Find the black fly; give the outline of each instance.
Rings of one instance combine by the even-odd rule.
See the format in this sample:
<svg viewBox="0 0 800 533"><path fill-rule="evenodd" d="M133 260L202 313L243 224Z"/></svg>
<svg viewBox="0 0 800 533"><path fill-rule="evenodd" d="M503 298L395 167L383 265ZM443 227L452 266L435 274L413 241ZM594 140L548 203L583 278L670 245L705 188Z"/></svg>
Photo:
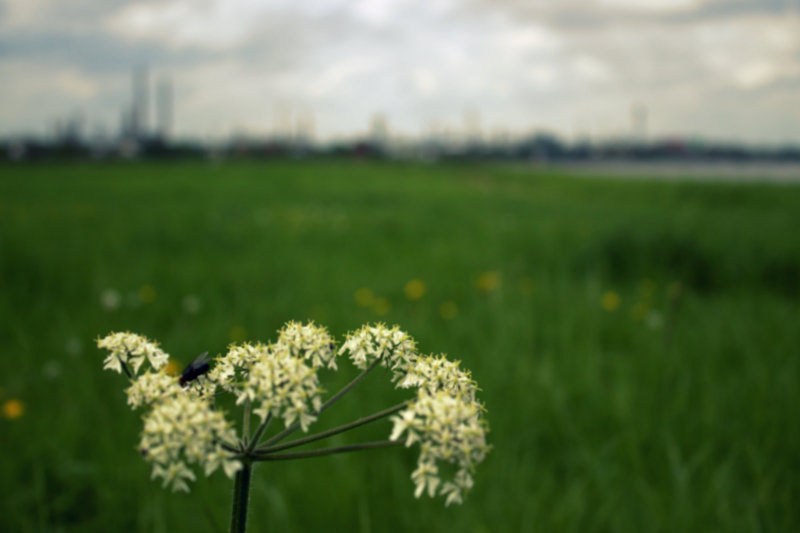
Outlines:
<svg viewBox="0 0 800 533"><path fill-rule="evenodd" d="M179 379L179 384L184 387L189 383L199 378L210 370L210 365L207 358L208 352L206 351L201 354L183 370Z"/></svg>

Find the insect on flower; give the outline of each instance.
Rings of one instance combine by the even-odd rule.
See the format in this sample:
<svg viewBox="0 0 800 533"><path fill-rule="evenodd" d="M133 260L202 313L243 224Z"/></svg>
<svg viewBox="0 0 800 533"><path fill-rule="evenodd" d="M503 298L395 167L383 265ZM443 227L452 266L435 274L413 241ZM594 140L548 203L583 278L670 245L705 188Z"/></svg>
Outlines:
<svg viewBox="0 0 800 533"><path fill-rule="evenodd" d="M184 387L189 383L197 379L201 376L207 373L210 369L210 365L207 357L208 351L201 353L201 354L183 370L179 379L179 384Z"/></svg>

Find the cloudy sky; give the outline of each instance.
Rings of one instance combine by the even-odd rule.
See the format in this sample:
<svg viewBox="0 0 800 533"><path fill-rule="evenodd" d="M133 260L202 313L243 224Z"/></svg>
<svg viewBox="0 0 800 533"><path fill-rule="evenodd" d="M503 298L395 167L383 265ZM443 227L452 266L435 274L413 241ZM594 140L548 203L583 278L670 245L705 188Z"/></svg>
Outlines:
<svg viewBox="0 0 800 533"><path fill-rule="evenodd" d="M317 140L364 133L377 112L384 115L393 134L418 135L436 131L479 131L485 136L546 130L571 138L587 135L597 138L632 134L632 108L646 109L646 131L649 138L675 135L763 143L800 143L800 0L168 0L135 2L124 0L0 0L0 135L51 132L55 121L81 113L87 130L117 131L121 115L131 104L131 69L146 65L152 83L167 75L174 85L174 134L182 136L220 137L233 133L262 134L286 129L297 123L312 124Z"/></svg>

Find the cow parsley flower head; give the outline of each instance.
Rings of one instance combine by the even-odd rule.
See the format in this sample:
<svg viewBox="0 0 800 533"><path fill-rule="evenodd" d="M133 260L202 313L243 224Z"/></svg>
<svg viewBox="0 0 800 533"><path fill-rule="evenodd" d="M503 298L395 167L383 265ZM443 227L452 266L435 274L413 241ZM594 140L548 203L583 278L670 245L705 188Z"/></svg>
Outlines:
<svg viewBox="0 0 800 533"><path fill-rule="evenodd" d="M227 476L231 478L241 466L240 462L229 452L223 448L223 443L231 443L235 441L236 435L231 425L224 417L222 412L212 409L210 402L196 394L187 391L161 400L144 418L144 427L139 446L145 460L153 464L153 478L159 477L164 480L164 486L171 485L172 489L188 491L187 481L193 481L195 476L189 465L196 464L201 465L207 476L221 466Z"/></svg>
<svg viewBox="0 0 800 533"><path fill-rule="evenodd" d="M185 392L180 386L176 377L167 374L163 372L153 372L149 371L136 378L126 391L127 397L127 403L134 409L144 406L150 405L169 396L173 396Z"/></svg>
<svg viewBox="0 0 800 533"><path fill-rule="evenodd" d="M123 374L123 366L132 368L134 374L138 374L143 363L147 360L153 369L158 370L166 364L170 356L160 349L157 343L149 341L146 337L128 332L116 332L97 340L98 347L110 351L109 355L104 359L104 369L109 369Z"/></svg>
<svg viewBox="0 0 800 533"><path fill-rule="evenodd" d="M272 347L262 346L261 352L250 367L246 380L236 390L238 405L248 400L255 406L253 412L260 417L263 423L269 415L283 418L287 428L297 421L306 432L310 423L316 420L316 413L321 405L321 389L317 375L317 369L306 365L304 361L294 356L288 348L277 343Z"/></svg>
<svg viewBox="0 0 800 533"><path fill-rule="evenodd" d="M374 325L366 325L354 332L350 333L340 349L339 353L349 352L354 365L363 370L379 359L381 365L391 369L394 373L393 382L404 377L407 368L412 364L416 357L416 342L405 332L396 327L388 328L383 324L379 323Z"/></svg>
<svg viewBox="0 0 800 533"><path fill-rule="evenodd" d="M222 388L228 392L234 393L241 388L242 384L247 381L247 377L250 369L254 363L268 356L270 350L268 346L261 343L252 344L244 343L231 345L226 355L218 359L213 367L207 375L208 381Z"/></svg>
<svg viewBox="0 0 800 533"><path fill-rule="evenodd" d="M490 447L486 443L487 426L482 417L483 408L478 402L463 395L455 395L443 389L432 392L426 388L420 388L414 401L404 410L392 418L394 426L389 440L399 440L404 434L406 447L419 442L420 452L417 466L411 477L415 484L415 496L419 497L425 491L432 497L438 494L446 497L445 504L462 503L464 494L473 486L472 473L476 465L483 460ZM441 472L443 465L447 471L454 470L452 477Z"/></svg>
<svg viewBox="0 0 800 533"><path fill-rule="evenodd" d="M491 447L486 442L487 425L483 417L484 409L476 398L477 384L458 361L450 361L443 355L418 355L415 340L396 326L366 325L349 334L338 352L327 329L310 323L288 322L278 333L277 342L232 344L225 354L210 361L201 356L177 377L167 373L168 356L154 342L133 333L112 333L96 342L109 352L103 367L125 374L131 380L126 392L128 405L142 410L143 426L139 444L140 453L152 466L152 477L162 479L165 487L188 491L199 470L208 475L220 469L235 482L232 529L245 531L250 474L255 463L318 456L386 446L419 445L420 456L412 475L416 495L444 496L445 504L460 503L473 484L472 474ZM415 390L413 398L340 426L287 442L283 440L298 429L308 431L309 425L380 365L390 370L395 388ZM389 440L285 453L285 450L315 442L389 416L393 424ZM362 372L323 403L318 373L321 368L337 369L337 357L345 353ZM241 436L214 402L225 394L243 408ZM270 433L270 422L281 417L286 428ZM250 426L255 417L261 420L257 428ZM140 372L147 361L151 367Z"/></svg>
<svg viewBox="0 0 800 533"><path fill-rule="evenodd" d="M288 322L279 332L277 344L287 349L293 356L310 362L315 369L324 366L336 370L336 355L334 342L327 329L310 322L304 325L297 322Z"/></svg>
<svg viewBox="0 0 800 533"><path fill-rule="evenodd" d="M406 373L397 383L397 388L409 388L414 387L426 389L431 393L441 390L445 391L454 396L463 397L470 401L474 401L477 388L475 381L471 377L471 372L460 369L460 361L450 361L442 354L437 356L431 355L418 357L407 369Z"/></svg>

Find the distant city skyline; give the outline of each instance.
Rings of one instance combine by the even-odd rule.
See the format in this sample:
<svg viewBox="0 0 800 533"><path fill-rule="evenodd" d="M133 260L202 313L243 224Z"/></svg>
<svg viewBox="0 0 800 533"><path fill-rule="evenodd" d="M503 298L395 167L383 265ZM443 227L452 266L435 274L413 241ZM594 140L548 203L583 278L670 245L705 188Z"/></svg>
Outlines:
<svg viewBox="0 0 800 533"><path fill-rule="evenodd" d="M800 144L800 0L476 0L310 0L305 2L236 0L166 0L158 2L104 1L0 0L0 136L53 134L59 125L80 115L85 135L117 133L125 115L152 131L168 131L173 137L213 139L235 135L265 136L298 131L319 141L370 135L419 137L444 132L488 138L548 131L567 139L697 137L722 141L770 144ZM146 69L148 94L136 111L132 75L133 69Z"/></svg>

